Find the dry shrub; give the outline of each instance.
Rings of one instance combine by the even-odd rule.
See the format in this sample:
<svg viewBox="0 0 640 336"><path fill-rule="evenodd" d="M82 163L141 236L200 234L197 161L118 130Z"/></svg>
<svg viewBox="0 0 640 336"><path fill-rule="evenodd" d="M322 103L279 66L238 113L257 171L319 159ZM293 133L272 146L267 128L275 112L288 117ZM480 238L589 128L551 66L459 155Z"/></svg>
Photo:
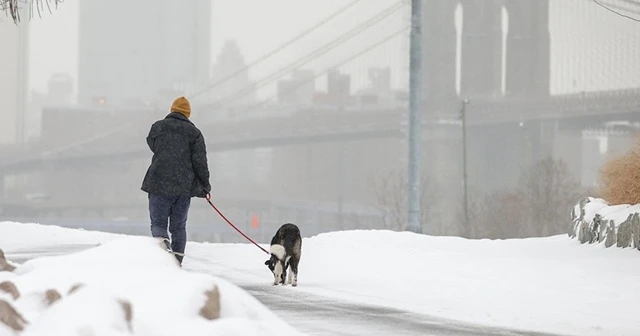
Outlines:
<svg viewBox="0 0 640 336"><path fill-rule="evenodd" d="M606 162L600 171L600 178L601 182L600 193L601 197L612 205L625 204L636 204L640 203L640 156L636 150L631 150L625 154L614 157Z"/></svg>

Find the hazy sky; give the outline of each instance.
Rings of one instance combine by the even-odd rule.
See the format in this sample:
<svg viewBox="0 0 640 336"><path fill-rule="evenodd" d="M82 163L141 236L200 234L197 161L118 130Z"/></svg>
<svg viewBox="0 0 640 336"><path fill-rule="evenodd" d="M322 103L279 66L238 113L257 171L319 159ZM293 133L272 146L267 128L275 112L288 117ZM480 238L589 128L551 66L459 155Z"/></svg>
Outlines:
<svg viewBox="0 0 640 336"><path fill-rule="evenodd" d="M605 11L586 0L551 0L552 59L552 91L557 93L586 90L633 87L640 87L640 62L636 61L640 53L640 24L614 15ZM348 3L351 0L214 0L212 7L212 63L225 39L234 39L238 41L247 61L252 61ZM77 65L78 0L66 0L52 13L45 12L42 18L34 18L31 22L31 37L30 84L33 89L44 92L48 80L54 72L67 72L77 81L78 73ZM257 79L318 47L396 2L391 0L365 0L330 25L324 27L271 60L253 69L249 76ZM385 45L348 65L345 70L355 75L353 81L361 84L366 82L366 68L373 65L393 65L394 85L402 85L406 79L406 67L405 46L407 35L402 35ZM355 53L398 29L405 23L406 13L400 11L359 38L312 63L310 67L319 71Z"/></svg>

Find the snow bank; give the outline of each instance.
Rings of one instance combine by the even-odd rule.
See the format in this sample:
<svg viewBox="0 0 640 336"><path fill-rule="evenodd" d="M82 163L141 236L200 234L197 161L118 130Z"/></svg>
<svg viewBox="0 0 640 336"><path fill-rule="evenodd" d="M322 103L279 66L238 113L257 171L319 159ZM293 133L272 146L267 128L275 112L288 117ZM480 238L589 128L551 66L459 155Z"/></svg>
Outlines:
<svg viewBox="0 0 640 336"><path fill-rule="evenodd" d="M569 335L640 335L640 324L635 310L640 299L637 286L640 281L640 253L626 249L605 249L595 244L577 248L578 242L561 235L547 238L499 240L468 240L460 238L440 237L385 231L344 231L318 235L303 241L298 287L279 286L281 292L296 291L317 294L336 299L389 307L445 318L486 325ZM200 244L189 242L184 269L226 276L227 280L239 285L271 286L272 277L264 262L266 256L251 244ZM20 239L25 236L20 224L0 223L0 247L7 240ZM95 243L103 234L59 229L74 237L76 243ZM41 235L32 239L51 245L37 229L29 230L29 235ZM215 323L222 329L223 322L233 328L234 320L226 316ZM244 317L249 314L238 305L233 305L234 313ZM222 288L223 281L216 279L223 296L226 290L242 291L236 287ZM23 243L14 245L17 250L29 248L28 241L23 239ZM257 322L245 323L250 330L258 330ZM136 293L127 293L120 296L133 300ZM136 285L132 292L147 290ZM194 319L192 311L184 317ZM136 302L132 301L136 318ZM267 316L257 321L271 320ZM174 300L162 298L162 302ZM121 288L116 284L109 287Z"/></svg>
<svg viewBox="0 0 640 336"><path fill-rule="evenodd" d="M605 200L599 198L587 197L575 205L571 213L571 223L568 234L572 238L577 238L580 243L593 243L602 244L606 247L610 247L614 245L624 248L629 247L640 249L640 204L634 205L627 204L610 206Z"/></svg>
<svg viewBox="0 0 640 336"><path fill-rule="evenodd" d="M303 291L345 300L400 309L450 319L485 325L570 335L640 335L640 323L637 318L636 309L640 296L637 287L640 282L640 255L623 250L604 250L596 247L576 249L576 243L565 236L533 239L489 240L469 240L451 237L433 237L402 232L378 231L347 231L323 234L303 240L298 288L281 287L282 291ZM186 262L186 266L197 270L206 266L215 274L228 274L235 283L254 283L267 284L270 280L268 270L259 262L261 255L255 247L243 244L192 244L189 249L195 256Z"/></svg>
<svg viewBox="0 0 640 336"><path fill-rule="evenodd" d="M87 231L80 229L70 229L52 225L45 225L29 223L0 222L0 232L2 232L0 239L1 248L5 250L17 250L23 248L30 248L34 246L43 247L51 246L56 247L67 245L96 245L129 236L118 234L91 231ZM18 230L19 235L11 235L8 231L13 229Z"/></svg>
<svg viewBox="0 0 640 336"><path fill-rule="evenodd" d="M140 335L157 336L183 334L188 331L189 335L264 335L299 334L249 294L227 281L210 275L189 272L180 268L173 256L163 251L157 240L147 237L132 237L41 226L41 233L36 226L13 223L0 223L0 244L11 257L11 251L26 247L33 241L50 246L60 239L69 243L104 244L84 251L68 255L37 258L18 266L13 273L0 272L0 282L9 281L20 291L18 299L7 293L0 293L0 299L9 304L28 322L20 336L64 335ZM8 330L0 328L0 336ZM0 303L0 321L3 315Z"/></svg>

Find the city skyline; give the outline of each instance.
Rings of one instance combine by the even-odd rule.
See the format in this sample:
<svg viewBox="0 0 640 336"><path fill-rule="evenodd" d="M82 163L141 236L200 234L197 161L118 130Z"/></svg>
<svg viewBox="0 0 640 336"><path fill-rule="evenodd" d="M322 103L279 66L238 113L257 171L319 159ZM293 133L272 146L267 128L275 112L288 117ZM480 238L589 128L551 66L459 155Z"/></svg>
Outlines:
<svg viewBox="0 0 640 336"><path fill-rule="evenodd" d="M568 0L561 3L552 1L550 5L551 53L552 81L550 85L553 94L633 87L640 87L640 65L631 61L640 50L640 29L636 23L621 18L592 5L577 6L579 0ZM251 62L299 33L300 27L309 27L344 5L345 1L327 1L321 4L311 1L280 0L268 5L250 0L214 2L212 6L211 45L210 68L226 40L236 40L247 62ZM44 93L48 79L55 73L68 73L74 80L74 96L77 95L78 67L78 0L67 0L51 13L45 12L41 18L36 17L30 21L30 43L29 88ZM375 5L357 6L296 44L284 50L265 62L251 69L250 76L252 80L264 77L272 71L332 40L353 26L354 17L360 23L394 2L382 0ZM402 57L406 45L405 36L401 36L346 67L345 72L353 76L354 87L362 87L366 81L366 68L378 66L392 66L392 85L396 87L405 85L407 60ZM364 33L353 43L362 48L373 43L382 34L391 32L406 20L406 13L398 13L393 15L383 23ZM306 67L318 72L360 49L349 44L348 48L339 48L311 63ZM275 83L260 91L260 98L269 96L275 91ZM299 14L294 16L282 12L282 8L288 8ZM245 18L254 25L248 26L237 18ZM242 11L248 5L253 5L255 11Z"/></svg>

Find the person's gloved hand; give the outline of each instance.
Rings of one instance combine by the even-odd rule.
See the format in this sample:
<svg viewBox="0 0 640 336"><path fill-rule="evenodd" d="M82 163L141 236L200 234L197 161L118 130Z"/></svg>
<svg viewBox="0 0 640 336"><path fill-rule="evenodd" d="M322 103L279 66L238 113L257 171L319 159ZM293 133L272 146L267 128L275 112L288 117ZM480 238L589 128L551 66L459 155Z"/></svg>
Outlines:
<svg viewBox="0 0 640 336"><path fill-rule="evenodd" d="M210 201L211 197L211 194L209 193L207 193L205 197L207 201Z"/></svg>

